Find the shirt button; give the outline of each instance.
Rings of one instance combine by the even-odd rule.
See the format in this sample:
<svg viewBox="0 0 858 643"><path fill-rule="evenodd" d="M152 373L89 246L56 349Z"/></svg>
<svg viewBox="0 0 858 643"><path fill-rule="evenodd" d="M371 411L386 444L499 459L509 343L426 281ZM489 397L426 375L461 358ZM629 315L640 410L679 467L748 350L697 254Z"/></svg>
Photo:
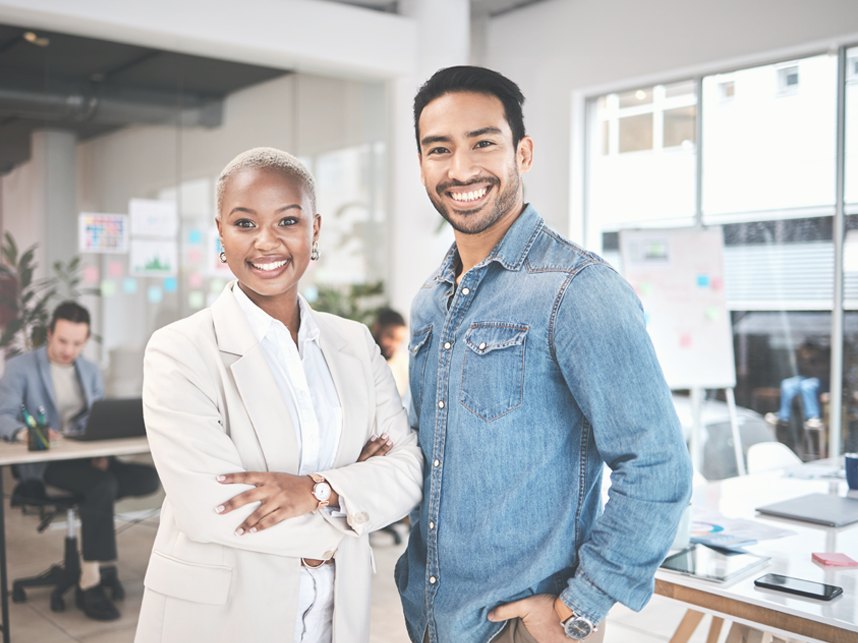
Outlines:
<svg viewBox="0 0 858 643"><path fill-rule="evenodd" d="M435 468L436 467L440 466L440 460L436 459L435 459L433 464L434 464Z"/></svg>
<svg viewBox="0 0 858 643"><path fill-rule="evenodd" d="M442 401L440 401L438 405L439 407L439 408L443 409L445 405L446 404Z"/></svg>
<svg viewBox="0 0 858 643"><path fill-rule="evenodd" d="M484 342L480 344L479 347L480 350L484 350L486 347L487 346L485 342Z"/></svg>
<svg viewBox="0 0 858 643"><path fill-rule="evenodd" d="M430 530L433 530L435 527L435 523L430 521L429 526Z"/></svg>
<svg viewBox="0 0 858 643"><path fill-rule="evenodd" d="M432 576L431 576L429 580L430 585L431 584L435 584L437 581L436 577Z"/></svg>
<svg viewBox="0 0 858 643"><path fill-rule="evenodd" d="M464 295L468 295L470 291L468 287L462 289L462 294Z"/></svg>
<svg viewBox="0 0 858 643"><path fill-rule="evenodd" d="M450 349L452 345L450 342L446 342L444 345L444 347L447 351L448 350Z"/></svg>

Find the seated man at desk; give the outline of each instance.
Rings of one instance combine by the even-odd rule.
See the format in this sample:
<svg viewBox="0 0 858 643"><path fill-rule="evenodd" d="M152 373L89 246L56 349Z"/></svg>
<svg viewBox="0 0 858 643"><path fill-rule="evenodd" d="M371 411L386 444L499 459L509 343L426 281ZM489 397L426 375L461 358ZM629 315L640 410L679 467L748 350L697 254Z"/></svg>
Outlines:
<svg viewBox="0 0 858 643"><path fill-rule="evenodd" d="M50 321L47 345L8 360L0 385L0 437L10 441L26 441L27 432L23 415L23 408L35 417L43 414L52 439L84 429L92 403L104 397L104 385L98 365L80 356L90 335L90 316L88 311L77 303L69 301L61 304L54 310ZM76 594L76 603L88 617L99 620L113 620L121 616L101 584L100 564L117 559L114 525L114 500L126 496L147 495L157 490L160 481L153 467L122 462L114 458L100 457L20 466L21 481L34 479L85 496L79 507L83 561L82 571Z"/></svg>

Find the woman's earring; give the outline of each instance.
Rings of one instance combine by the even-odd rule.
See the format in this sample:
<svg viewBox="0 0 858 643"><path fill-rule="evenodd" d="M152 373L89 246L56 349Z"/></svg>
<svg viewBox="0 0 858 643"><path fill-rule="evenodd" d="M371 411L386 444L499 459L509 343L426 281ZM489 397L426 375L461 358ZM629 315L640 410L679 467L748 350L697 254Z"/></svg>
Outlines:
<svg viewBox="0 0 858 643"><path fill-rule="evenodd" d="M319 245L317 241L313 243L311 251L310 258L312 261L316 261L320 259Z"/></svg>
<svg viewBox="0 0 858 643"><path fill-rule="evenodd" d="M225 253L225 251L222 246L222 250L219 254L219 259L221 263L227 263L227 259Z"/></svg>

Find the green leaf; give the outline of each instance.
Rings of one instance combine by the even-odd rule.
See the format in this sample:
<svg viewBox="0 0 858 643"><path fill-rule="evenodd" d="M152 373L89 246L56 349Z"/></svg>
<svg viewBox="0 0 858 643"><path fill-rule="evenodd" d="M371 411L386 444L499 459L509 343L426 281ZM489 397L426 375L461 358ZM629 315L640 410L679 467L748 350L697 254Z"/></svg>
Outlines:
<svg viewBox="0 0 858 643"><path fill-rule="evenodd" d="M0 347L8 347L13 341L15 337L22 328L23 326L21 318L17 318L12 320L8 323L0 336Z"/></svg>
<svg viewBox="0 0 858 643"><path fill-rule="evenodd" d="M4 256L10 265L15 266L17 265L18 252L17 245L9 232L6 232L4 236L4 242L2 250Z"/></svg>

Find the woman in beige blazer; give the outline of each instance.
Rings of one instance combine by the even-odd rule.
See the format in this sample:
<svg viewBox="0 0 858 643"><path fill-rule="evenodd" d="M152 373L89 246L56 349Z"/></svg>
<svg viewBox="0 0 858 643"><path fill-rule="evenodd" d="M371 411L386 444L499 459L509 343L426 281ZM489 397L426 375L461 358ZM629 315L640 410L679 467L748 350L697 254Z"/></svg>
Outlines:
<svg viewBox="0 0 858 643"><path fill-rule="evenodd" d="M319 225L312 177L294 157L278 151L260 147L234 159L218 180L218 225L225 258L238 281L230 283L212 307L155 332L147 347L144 370L144 410L151 451L167 495L146 578L136 642L245 641L364 643L369 639L370 575L375 565L367 534L405 516L421 497L423 457L410 429L391 374L366 326L312 310L298 296L298 282L312 259L318 258ZM301 473L315 436L303 425L310 424L300 388L291 378L301 380L303 374L279 369L266 334L264 341L258 338L259 312L248 308L254 306L288 330L299 351L316 350L315 367L327 377L340 409L322 408L316 389L311 391L325 450L326 443L334 466L308 476ZM328 611L328 633L311 621L303 628L306 573L317 566L333 573L333 617ZM320 377L309 374L310 352L300 355L310 385ZM317 335L308 345L300 332L312 327ZM383 457L366 457L381 446ZM329 444L332 426L336 448Z"/></svg>

